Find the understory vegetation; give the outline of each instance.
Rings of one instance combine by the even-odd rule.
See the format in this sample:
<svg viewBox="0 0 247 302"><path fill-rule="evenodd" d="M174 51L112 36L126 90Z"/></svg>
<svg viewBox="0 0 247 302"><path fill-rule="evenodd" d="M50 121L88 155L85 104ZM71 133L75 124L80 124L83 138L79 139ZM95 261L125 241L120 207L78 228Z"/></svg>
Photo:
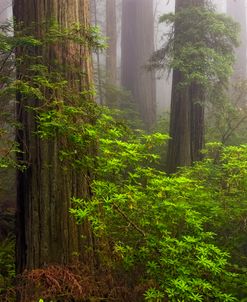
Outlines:
<svg viewBox="0 0 247 302"><path fill-rule="evenodd" d="M42 40L17 30L14 37L7 34L11 30L8 24L0 30L0 42L1 78L0 101L8 104L9 115L2 114L3 125L0 130L1 147L0 158L0 169L7 174L12 168L22 172L29 168L29 161L15 160L23 151L9 134L24 127L15 119L11 102L18 94L24 101L35 100L32 105L24 108L32 117L36 128L30 132L42 142L60 141L56 151L63 171L71 170L83 174L88 182L90 194L83 198L75 193L71 200L69 215L81 226L89 225L92 233L91 243L85 251L93 254L94 268L85 262L76 261L70 265L56 263L15 274L15 236L14 232L15 214L7 205L0 215L0 300L4 302L16 301L17 296L21 302L88 301L104 301L191 302L224 302L247 302L247 145L239 142L245 142L246 116L245 109L234 105L220 89L221 96L215 96L215 103L208 103L208 111L206 115L207 133L207 143L202 151L203 159L190 166L178 168L175 174L166 173L165 155L170 136L162 131L153 130L148 132L135 125L141 125L134 110L124 111L112 101L109 107L100 106L93 102L95 91L93 85L79 92L65 77L66 72L76 77L81 71L71 66L72 71L64 72L64 66L47 65L40 53L54 44L62 47L67 42L87 46L90 50L103 49L106 43L100 36L97 28L83 28L76 24L69 29L63 31L56 23L52 23ZM26 50L26 56L14 60L14 53L18 47ZM26 72L20 80L15 78L13 70L24 67ZM247 84L243 82L236 92L244 98ZM218 66L223 77L230 72L228 62L223 70ZM127 93L122 92L118 102L122 104ZM163 123L168 124L166 120L156 125L159 130ZM207 74L211 84L213 76ZM84 37L79 40L78 32ZM51 217L58 220L62 217ZM194 74L189 72L188 77Z"/></svg>
<svg viewBox="0 0 247 302"><path fill-rule="evenodd" d="M100 151L97 161L96 178L92 185L93 195L92 201L74 199L74 207L71 211L78 221L89 219L97 238L107 238L106 242L99 254L103 261L113 269L121 270L136 278L135 282L147 288L144 295L146 301L245 301L246 293L245 288L246 280L245 275L246 259L245 255L246 241L246 173L247 145L225 147L219 143L210 143L204 151L205 159L189 168L184 168L175 175L169 176L159 170L159 156L157 152L168 138L160 133L155 133L151 135L137 134L124 127L119 127L110 116L103 114L99 122L99 143Z"/></svg>
<svg viewBox="0 0 247 302"><path fill-rule="evenodd" d="M52 267L34 271L23 276L21 290L38 302L38 297L67 301L71 296L77 301L88 300L92 294L98 302L106 296L108 301L142 301L141 296L147 301L245 301L246 294L246 230L247 207L246 203L247 185L247 145L225 147L220 143L209 143L204 151L204 160L191 167L183 168L175 175L169 176L159 168L159 152L167 142L168 136L160 133L146 134L140 130L131 130L121 121L115 119L111 111L98 109L98 119L94 126L84 126L84 132L74 129L69 133L77 144L85 141L84 135L90 140L98 141L98 155L96 159L89 156L83 159L94 166L94 180L91 186L93 197L89 200L73 198L73 207L70 211L79 223L86 219L91 223L98 246L96 252L100 267L101 275L93 276L84 266L66 267ZM0 260L2 294L6 290L14 276L13 249L13 241L7 239L1 245ZM51 124L58 126L64 118L48 114L42 117L41 132L45 130L47 135L51 135L49 128ZM63 160L68 155L72 165L84 164L62 151ZM47 291L46 284L52 284L52 290ZM30 291L30 284L36 287L36 291ZM7 296L14 292L9 288ZM60 129L65 129L62 123Z"/></svg>

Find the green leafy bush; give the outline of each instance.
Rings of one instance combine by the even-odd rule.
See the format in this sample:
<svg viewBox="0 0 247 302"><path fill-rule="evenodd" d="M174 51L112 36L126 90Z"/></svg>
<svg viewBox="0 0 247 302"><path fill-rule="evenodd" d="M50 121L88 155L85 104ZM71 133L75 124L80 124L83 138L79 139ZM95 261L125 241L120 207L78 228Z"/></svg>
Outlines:
<svg viewBox="0 0 247 302"><path fill-rule="evenodd" d="M244 288L244 281L240 281L241 269L232 265L231 261L235 251L236 241L243 242L242 233L236 234L242 229L234 230L233 224L240 220L242 213L240 202L244 202L246 194L246 165L247 147L219 147L209 148L205 160L191 168L184 168L177 175L169 176L155 168L156 162L160 159L156 152L157 145L161 145L169 138L165 135L157 133L150 135L132 132L116 122L109 115L103 114L97 123L98 128L99 154L96 167L96 178L92 186L93 196L92 200L84 200L74 199L74 207L71 211L78 221L89 218L96 236L108 238L110 250L108 254L109 259L104 259L109 266L127 271L132 275L138 271L138 277L136 281L148 288L144 296L146 301L225 301L238 301L243 292L239 293L239 288ZM229 226L226 222L228 218L232 232L231 237L237 236L235 240L228 244L223 234L227 234Z"/></svg>
<svg viewBox="0 0 247 302"><path fill-rule="evenodd" d="M0 295L4 289L5 290L6 290L13 280L15 276L15 256L14 239L12 238L8 238L0 242Z"/></svg>

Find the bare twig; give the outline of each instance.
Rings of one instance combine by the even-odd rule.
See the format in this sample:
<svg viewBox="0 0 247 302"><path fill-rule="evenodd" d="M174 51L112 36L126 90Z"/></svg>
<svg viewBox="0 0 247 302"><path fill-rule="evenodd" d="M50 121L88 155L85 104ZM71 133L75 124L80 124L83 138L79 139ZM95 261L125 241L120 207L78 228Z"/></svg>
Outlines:
<svg viewBox="0 0 247 302"><path fill-rule="evenodd" d="M122 210L120 207L115 204L113 204L113 206L117 212L121 214L128 223L135 229L144 237L146 237L146 235L144 231L131 220L129 218Z"/></svg>

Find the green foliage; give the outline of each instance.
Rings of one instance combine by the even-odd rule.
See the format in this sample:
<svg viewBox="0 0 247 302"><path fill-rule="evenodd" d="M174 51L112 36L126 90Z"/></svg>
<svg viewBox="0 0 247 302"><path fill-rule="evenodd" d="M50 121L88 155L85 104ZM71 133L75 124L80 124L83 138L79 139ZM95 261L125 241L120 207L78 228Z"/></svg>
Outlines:
<svg viewBox="0 0 247 302"><path fill-rule="evenodd" d="M171 30L168 34L168 42L159 50L154 53L151 62L152 67L160 69L175 69L180 71L182 75L180 86L189 86L192 82L200 85L209 91L227 81L232 71L232 65L234 61L234 46L238 45L237 34L239 30L239 25L225 15L216 13L212 7L189 6L181 9L175 14L166 14L160 18L160 22L163 22L171 26Z"/></svg>
<svg viewBox="0 0 247 302"><path fill-rule="evenodd" d="M12 238L8 238L0 242L0 294L10 286L15 276L15 260L14 262L15 256L14 239Z"/></svg>
<svg viewBox="0 0 247 302"><path fill-rule="evenodd" d="M74 152L74 159L78 158L78 166L83 153L88 145L90 134L89 125L84 133L85 124L90 124L97 114L95 105L91 102L92 97L95 93L94 87L91 87L86 90L83 86L81 93L75 93L74 88L66 79L68 73L73 73L76 82L83 81L85 75L80 69L77 59L70 60L69 65L65 67L59 62L50 60L41 54L43 49L47 49L51 46L63 47L67 43L73 42L78 52L78 59L80 56L79 51L81 46L85 47L91 51L105 48L105 41L101 36L98 28L90 26L86 27L79 24L73 24L68 28L63 28L57 23L52 20L41 24L34 24L33 26L39 26L43 33L42 37L36 37L31 35L33 28L23 28L22 24L15 24L15 36L9 34L14 31L11 23L5 24L0 27L0 67L1 71L0 80L2 84L0 91L0 100L1 104L10 104L10 99L15 99L16 95L21 96L21 101L26 103L25 109L33 111L38 125L37 133L44 139L50 139L58 134L64 137L66 135L68 139L66 146L61 147L60 156L62 161ZM12 114L12 119L7 119L6 112L14 112L14 107L9 105L4 107L4 114L0 128L0 146L4 146L0 153L0 168L7 168L11 166L22 168L28 163L22 162L15 163L15 154L19 152L17 143L13 143L13 133L7 143L6 136L12 134L12 129L23 127L14 120L14 114ZM26 71L20 78L16 79L13 73L14 68ZM19 53L17 58L14 58L14 53L21 47L22 51L22 57ZM81 150L77 155L77 150ZM82 137L82 133L86 134Z"/></svg>
<svg viewBox="0 0 247 302"><path fill-rule="evenodd" d="M93 199L89 200L74 199L74 206L71 212L79 222L87 218L91 222L95 236L109 239L111 250L107 257L100 252L104 262L115 269L121 267L123 271L135 272L139 271L139 282L149 286L145 294L145 301L162 301L167 298L171 301L238 301L245 294L243 273L244 259L237 261L239 254L242 258L245 252L237 253L245 244L244 220L246 216L244 203L246 194L246 146L238 147L219 148L215 145L209 148L205 160L191 168L182 169L179 174L169 177L163 172L156 169L155 165L159 158L156 152L158 144L163 144L168 137L161 134L145 135L131 131L103 112L97 123L98 127L99 155L97 159L95 174L96 178L92 185ZM113 262L105 257L114 258Z"/></svg>
<svg viewBox="0 0 247 302"><path fill-rule="evenodd" d="M247 143L246 136L247 124L246 97L247 88L247 84L246 80L240 80L232 85L231 85L230 89L223 93L219 91L214 94L208 106L206 117L206 141L219 141L224 144L231 145L236 145L240 144Z"/></svg>
<svg viewBox="0 0 247 302"><path fill-rule="evenodd" d="M204 212L208 217L207 225L219 235L219 242L229 250L235 254L235 260L240 264L246 264L245 249L246 244L244 238L246 237L245 218L247 214L246 199L246 194L247 168L246 164L247 156L247 145L225 147L221 144L210 143L206 152L205 150L206 157L204 161L196 164L193 168L186 171L186 175L191 179L196 179L199 184L205 189L205 198L204 203L196 202L194 204L200 212Z"/></svg>
<svg viewBox="0 0 247 302"><path fill-rule="evenodd" d="M145 296L145 300L151 302L160 302L164 301L164 294L158 290L153 288L149 288L151 289L148 289L144 296Z"/></svg>

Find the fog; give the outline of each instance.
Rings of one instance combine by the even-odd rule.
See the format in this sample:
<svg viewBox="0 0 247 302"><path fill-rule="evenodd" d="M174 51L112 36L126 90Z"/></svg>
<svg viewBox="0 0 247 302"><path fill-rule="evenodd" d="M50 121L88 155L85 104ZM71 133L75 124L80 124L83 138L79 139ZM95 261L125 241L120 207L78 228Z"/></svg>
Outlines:
<svg viewBox="0 0 247 302"><path fill-rule="evenodd" d="M159 23L159 17L166 13L174 12L175 0L154 0L154 16L155 20L154 29L154 45L155 49L159 49L165 42L164 38L164 34L168 29L164 25ZM171 74L169 75L165 72L156 74L156 96L157 116L161 115L163 111L168 111L170 106L171 90ZM118 84L121 85L121 9L121 0L116 0L117 10L117 61ZM97 23L100 27L104 35L105 33L105 0L91 0L92 4L92 10L94 15L94 7L96 6L96 20L95 15L92 18L92 23ZM4 22L12 16L11 0L1 0L0 5L0 22ZM236 72L241 73L240 69L246 66L246 61L242 62L243 58L243 50L246 59L246 29L242 30L241 39L245 41L242 44L242 50L241 47L236 51L236 55L242 56L241 61L235 64ZM242 0L214 0L213 3L219 12L223 13L227 12L227 3L237 9ZM105 54L100 52L98 64L103 75L104 74L105 64ZM236 12L228 12L233 18L240 22L242 20L237 20ZM95 56L95 62L98 60ZM130 0L122 0L126 2Z"/></svg>
<svg viewBox="0 0 247 302"><path fill-rule="evenodd" d="M0 21L1 23L6 21L7 19L11 18L12 14L12 1L10 0L1 0L0 3Z"/></svg>

